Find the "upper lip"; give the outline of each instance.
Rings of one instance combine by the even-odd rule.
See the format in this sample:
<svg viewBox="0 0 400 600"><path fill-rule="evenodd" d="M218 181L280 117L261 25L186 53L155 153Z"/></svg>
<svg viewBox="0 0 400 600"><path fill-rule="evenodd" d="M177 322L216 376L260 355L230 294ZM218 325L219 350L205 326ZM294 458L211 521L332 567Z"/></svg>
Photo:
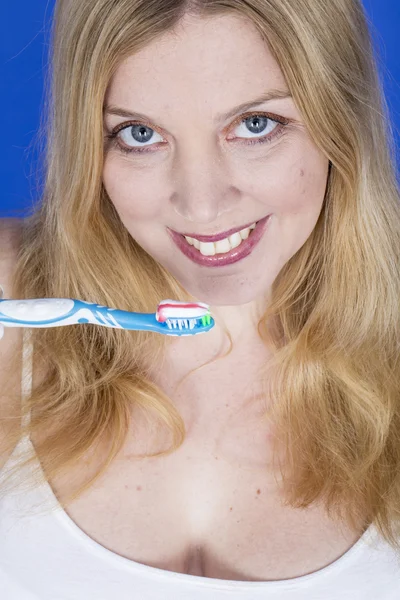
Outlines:
<svg viewBox="0 0 400 600"><path fill-rule="evenodd" d="M214 242L219 241L236 233L251 226L253 224L258 222L256 221L252 221L246 225L242 225L239 227L233 228L227 231L210 236L195 234L197 233L182 233L181 235L192 238L194 238L201 242Z"/></svg>

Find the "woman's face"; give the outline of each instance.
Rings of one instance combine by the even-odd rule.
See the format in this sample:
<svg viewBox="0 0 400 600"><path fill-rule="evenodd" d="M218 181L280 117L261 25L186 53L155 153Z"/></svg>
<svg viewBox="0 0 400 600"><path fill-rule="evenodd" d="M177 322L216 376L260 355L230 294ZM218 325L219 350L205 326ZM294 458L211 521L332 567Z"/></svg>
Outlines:
<svg viewBox="0 0 400 600"><path fill-rule="evenodd" d="M287 90L285 79L277 63L251 22L229 15L202 21L190 19L183 20L179 27L121 63L107 90L106 107L125 110L133 116L113 114L105 108L105 134L120 130L113 142L107 138L103 176L104 186L124 225L140 246L170 272L192 296L211 305L241 305L267 297L272 284L284 265L303 245L313 231L321 210L326 190L329 162L310 138L292 98L276 99L250 104L269 92ZM251 253L232 264L221 266L201 265L191 260L174 242L169 231L209 236L235 228L240 229L267 216L271 215L263 235ZM246 108L235 108L245 103L250 103Z"/></svg>

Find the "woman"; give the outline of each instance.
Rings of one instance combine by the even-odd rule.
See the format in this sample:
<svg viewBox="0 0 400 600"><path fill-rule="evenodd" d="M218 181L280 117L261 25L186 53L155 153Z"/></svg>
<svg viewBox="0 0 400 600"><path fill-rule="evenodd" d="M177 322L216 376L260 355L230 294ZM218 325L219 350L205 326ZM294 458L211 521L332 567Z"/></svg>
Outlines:
<svg viewBox="0 0 400 600"><path fill-rule="evenodd" d="M43 203L25 224L17 262L5 298L73 297L131 311L152 312L163 298L208 302L217 325L206 335L179 338L86 325L24 331L22 401L10 382L3 404L4 451L0 579L7 598L102 598L280 599L395 598L400 592L399 510L400 506L400 380L399 375L400 215L389 122L366 21L359 0L306 0L155 1L58 0L54 24L46 181ZM15 377L23 346L5 330L3 370ZM241 246L237 233L258 243Z"/></svg>

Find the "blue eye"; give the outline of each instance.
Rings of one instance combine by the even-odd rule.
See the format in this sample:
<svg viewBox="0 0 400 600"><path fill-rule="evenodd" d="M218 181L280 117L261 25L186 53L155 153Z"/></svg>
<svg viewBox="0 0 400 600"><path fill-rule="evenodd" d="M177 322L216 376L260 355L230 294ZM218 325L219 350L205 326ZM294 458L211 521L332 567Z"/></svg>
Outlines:
<svg viewBox="0 0 400 600"><path fill-rule="evenodd" d="M153 143L161 140L154 140L154 137L160 136L162 142L162 136L154 131L153 129L145 125L141 124L134 124L120 130L121 137L124 142L129 146L131 139L132 139L139 144L146 144L151 141ZM128 134L125 140L124 137L124 133Z"/></svg>
<svg viewBox="0 0 400 600"><path fill-rule="evenodd" d="M106 136L111 142L114 147L126 154L155 152L158 144L165 144L161 135L152 128L145 124L136 121L126 124L118 125L112 133ZM235 139L246 139L245 145L250 145L268 143L281 136L285 132L285 127L289 124L289 120L275 115L272 116L264 113L251 113L241 116L233 125L234 130L238 124L237 129L241 128L241 135L235 137ZM137 142L138 146L128 146L127 142L122 138L126 131L129 137ZM252 134L263 134L256 138L252 137ZM126 145L120 144L120 138L124 141ZM161 140L154 140L158 135ZM267 128L268 134L263 133ZM248 137L244 134L251 134ZM156 145L156 149L152 148Z"/></svg>
<svg viewBox="0 0 400 600"><path fill-rule="evenodd" d="M273 131L277 124L278 123L263 115L254 115L241 120L239 127L240 129L241 127L244 134L248 133L252 133L259 134L263 133L269 124L274 126L272 129ZM245 135L237 137L247 137Z"/></svg>

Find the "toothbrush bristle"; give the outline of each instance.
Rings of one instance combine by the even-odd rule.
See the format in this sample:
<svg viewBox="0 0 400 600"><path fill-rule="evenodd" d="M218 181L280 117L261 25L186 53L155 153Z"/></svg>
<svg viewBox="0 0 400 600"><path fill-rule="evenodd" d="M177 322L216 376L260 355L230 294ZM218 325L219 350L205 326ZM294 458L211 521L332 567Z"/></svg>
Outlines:
<svg viewBox="0 0 400 600"><path fill-rule="evenodd" d="M212 315L208 314L198 319L167 319L165 322L169 329L181 329L179 330L186 329L193 330L197 325L206 326L211 323L211 316Z"/></svg>

